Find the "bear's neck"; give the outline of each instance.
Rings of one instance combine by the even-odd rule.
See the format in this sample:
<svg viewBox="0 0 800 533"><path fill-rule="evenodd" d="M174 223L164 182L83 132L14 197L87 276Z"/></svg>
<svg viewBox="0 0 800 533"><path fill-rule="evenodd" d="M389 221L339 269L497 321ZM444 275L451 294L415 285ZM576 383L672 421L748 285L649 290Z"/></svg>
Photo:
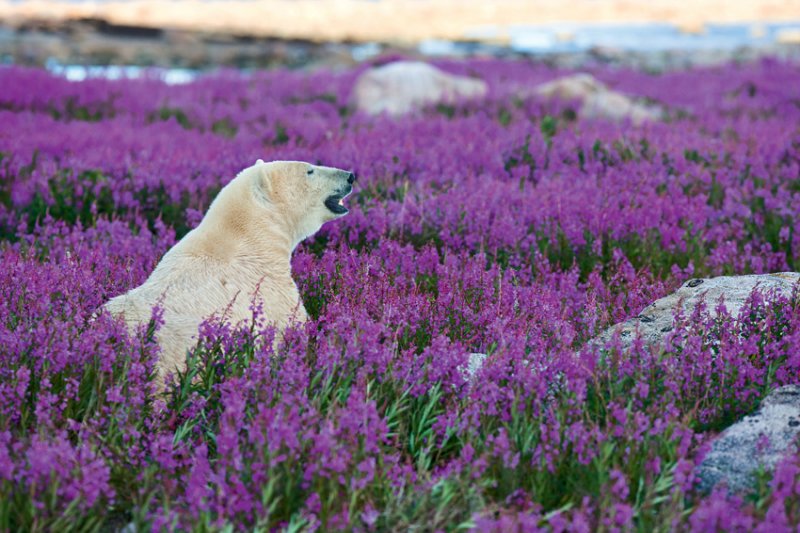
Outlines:
<svg viewBox="0 0 800 533"><path fill-rule="evenodd" d="M277 227L261 224L247 232L232 235L231 228L222 223L217 225L203 224L186 236L183 252L189 256L217 265L221 268L231 267L256 272L271 278L284 278L291 275L291 256L293 249L292 239Z"/></svg>
<svg viewBox="0 0 800 533"><path fill-rule="evenodd" d="M255 210L245 202L223 202L215 202L200 225L188 235L185 251L194 256L203 257L225 264L236 263L245 263L251 267L277 273L290 273L291 254L296 245L295 236L288 232L283 221ZM236 209L230 209L229 205L236 205Z"/></svg>

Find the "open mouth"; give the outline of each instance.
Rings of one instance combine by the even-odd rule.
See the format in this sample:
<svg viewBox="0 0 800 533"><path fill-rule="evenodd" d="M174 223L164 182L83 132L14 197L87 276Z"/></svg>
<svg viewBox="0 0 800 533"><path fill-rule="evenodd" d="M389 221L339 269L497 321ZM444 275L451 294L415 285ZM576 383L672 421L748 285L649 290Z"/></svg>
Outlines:
<svg viewBox="0 0 800 533"><path fill-rule="evenodd" d="M344 196L336 195L332 195L325 199L324 203L327 208L333 213L338 215L342 215L347 213L350 211L344 206L343 202Z"/></svg>
<svg viewBox="0 0 800 533"><path fill-rule="evenodd" d="M347 196L352 192L352 188L346 192L333 195L326 198L324 202L325 206L333 213L339 215L343 215L348 213L349 211L344 205L343 199Z"/></svg>

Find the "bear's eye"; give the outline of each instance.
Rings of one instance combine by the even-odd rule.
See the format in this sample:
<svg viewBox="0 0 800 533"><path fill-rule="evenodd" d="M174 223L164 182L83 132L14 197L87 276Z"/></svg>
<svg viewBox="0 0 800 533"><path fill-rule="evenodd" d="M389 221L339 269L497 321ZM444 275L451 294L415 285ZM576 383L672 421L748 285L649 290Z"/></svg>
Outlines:
<svg viewBox="0 0 800 533"><path fill-rule="evenodd" d="M313 171L315 170L311 169L307 171L307 175L311 175L315 172Z"/></svg>

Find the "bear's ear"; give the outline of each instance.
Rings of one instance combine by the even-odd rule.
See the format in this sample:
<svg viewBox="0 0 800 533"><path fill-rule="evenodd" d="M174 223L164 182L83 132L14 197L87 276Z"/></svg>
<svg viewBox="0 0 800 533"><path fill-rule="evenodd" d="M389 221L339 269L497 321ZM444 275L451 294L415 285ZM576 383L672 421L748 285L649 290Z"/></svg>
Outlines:
<svg viewBox="0 0 800 533"><path fill-rule="evenodd" d="M264 162L260 160L258 161L263 164L258 164L257 169L256 187L263 197L268 201L271 199L273 190L273 178L271 165L262 163Z"/></svg>
<svg viewBox="0 0 800 533"><path fill-rule="evenodd" d="M257 164L255 165L264 164L264 161L262 159L258 159L255 164Z"/></svg>

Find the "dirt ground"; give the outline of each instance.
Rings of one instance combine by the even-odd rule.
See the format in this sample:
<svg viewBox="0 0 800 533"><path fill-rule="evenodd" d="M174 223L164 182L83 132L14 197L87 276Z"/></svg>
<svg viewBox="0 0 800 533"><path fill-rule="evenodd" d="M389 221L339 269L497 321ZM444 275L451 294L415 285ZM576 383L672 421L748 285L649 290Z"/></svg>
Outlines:
<svg viewBox="0 0 800 533"><path fill-rule="evenodd" d="M141 0L98 2L75 2L38 0L19 2L0 0L0 20L10 23L33 19L59 20L93 18L105 20L113 24L161 28L168 28L319 41L372 41L410 43L432 38L459 40L469 38L482 28L500 28L489 38L501 44L506 38L502 28L509 25L548 24L559 22L667 22L689 32L702 31L703 23L769 22L800 21L800 0L472 0L244 0L222 1L179 0L165 1Z"/></svg>

